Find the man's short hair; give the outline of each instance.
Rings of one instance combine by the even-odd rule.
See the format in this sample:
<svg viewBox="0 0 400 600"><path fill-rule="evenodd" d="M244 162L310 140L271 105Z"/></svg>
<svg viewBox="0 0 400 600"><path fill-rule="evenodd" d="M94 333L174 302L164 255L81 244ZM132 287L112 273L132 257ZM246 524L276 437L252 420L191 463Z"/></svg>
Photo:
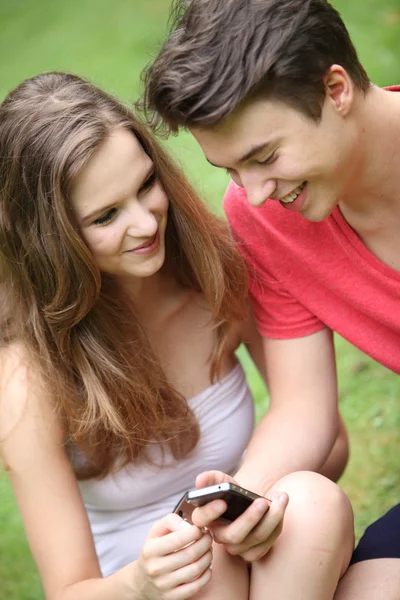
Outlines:
<svg viewBox="0 0 400 600"><path fill-rule="evenodd" d="M338 12L325 0L178 0L173 8L171 33L152 64L148 66L144 74L145 88L143 107L148 119L160 118L171 132L181 127L209 127L225 119L242 103L252 98L265 97L284 101L315 121L319 120L325 95L324 76L332 64L339 64L347 71L355 87L366 92L370 84L368 77L360 62L347 30Z"/></svg>

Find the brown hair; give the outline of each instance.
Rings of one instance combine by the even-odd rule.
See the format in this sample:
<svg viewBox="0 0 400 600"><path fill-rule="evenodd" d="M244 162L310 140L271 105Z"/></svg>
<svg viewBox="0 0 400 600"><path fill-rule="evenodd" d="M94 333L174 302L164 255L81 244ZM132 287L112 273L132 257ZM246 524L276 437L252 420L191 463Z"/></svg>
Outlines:
<svg viewBox="0 0 400 600"><path fill-rule="evenodd" d="M326 0L190 0L177 0L171 16L172 32L155 59L144 72L145 91L141 105L148 119L155 126L176 132L179 127L208 127L218 123L227 117L247 99L262 97L269 97L286 102L315 121L319 120L325 93L323 78L332 64L339 64L348 71L356 87L366 92L370 84L339 13Z"/></svg>
<svg viewBox="0 0 400 600"><path fill-rule="evenodd" d="M217 377L229 323L243 318L246 290L244 265L231 240L225 222L210 213L201 202L181 172L137 118L120 102L81 78L65 73L47 73L27 80L9 94L0 107L0 261L14 337L23 341L38 368L66 425L68 437L83 451L89 466L77 474L82 478L105 475L113 468L120 467L139 457L145 457L149 442L165 443L176 458L186 455L196 444L199 436L198 424L185 399L170 386L138 320L109 276L101 274L79 232L68 199L71 183L84 164L116 128L126 128L134 133L154 163L156 172L170 202L166 239L166 263L175 278L187 287L202 293L208 302L216 329L216 342L211 361L211 378Z"/></svg>

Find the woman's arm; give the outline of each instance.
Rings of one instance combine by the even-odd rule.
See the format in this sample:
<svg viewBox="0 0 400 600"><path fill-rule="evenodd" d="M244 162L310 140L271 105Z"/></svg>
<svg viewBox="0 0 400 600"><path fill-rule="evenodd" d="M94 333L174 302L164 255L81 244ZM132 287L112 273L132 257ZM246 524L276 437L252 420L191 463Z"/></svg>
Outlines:
<svg viewBox="0 0 400 600"><path fill-rule="evenodd" d="M64 447L64 431L50 401L20 348L3 349L0 356L0 449L22 517L28 540L39 571L47 600L157 600L163 598L189 598L206 584L210 578L211 540L209 534L205 535L195 526L181 528L182 520L176 515L170 515L157 522L146 541L140 558L109 577L102 578L86 512L73 470ZM172 593L179 585L179 596ZM169 576L172 568L175 576Z"/></svg>

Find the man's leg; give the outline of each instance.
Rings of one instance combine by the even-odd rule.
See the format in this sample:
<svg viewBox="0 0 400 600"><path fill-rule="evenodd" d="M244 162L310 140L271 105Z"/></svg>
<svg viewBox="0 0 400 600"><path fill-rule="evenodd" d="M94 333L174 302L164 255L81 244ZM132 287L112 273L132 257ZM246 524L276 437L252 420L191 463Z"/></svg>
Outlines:
<svg viewBox="0 0 400 600"><path fill-rule="evenodd" d="M353 555L352 564L341 581L334 600L400 600L400 503L386 513L383 517L368 527Z"/></svg>
<svg viewBox="0 0 400 600"><path fill-rule="evenodd" d="M400 600L400 559L375 559L361 562L351 565L339 585L334 600Z"/></svg>

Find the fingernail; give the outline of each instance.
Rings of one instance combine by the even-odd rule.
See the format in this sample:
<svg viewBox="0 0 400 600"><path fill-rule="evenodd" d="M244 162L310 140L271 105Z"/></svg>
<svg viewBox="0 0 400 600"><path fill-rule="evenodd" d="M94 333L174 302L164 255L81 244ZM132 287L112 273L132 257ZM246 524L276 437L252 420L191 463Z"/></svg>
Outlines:
<svg viewBox="0 0 400 600"><path fill-rule="evenodd" d="M186 527L191 527L191 524L185 519L183 520L182 521L180 525L181 528L185 527L188 528Z"/></svg>
<svg viewBox="0 0 400 600"><path fill-rule="evenodd" d="M209 569L212 570L213 570L213 563L211 562L209 566Z"/></svg>
<svg viewBox="0 0 400 600"><path fill-rule="evenodd" d="M286 506L288 503L288 499L289 501L288 495L285 493L279 493L278 497L278 501L281 505Z"/></svg>

